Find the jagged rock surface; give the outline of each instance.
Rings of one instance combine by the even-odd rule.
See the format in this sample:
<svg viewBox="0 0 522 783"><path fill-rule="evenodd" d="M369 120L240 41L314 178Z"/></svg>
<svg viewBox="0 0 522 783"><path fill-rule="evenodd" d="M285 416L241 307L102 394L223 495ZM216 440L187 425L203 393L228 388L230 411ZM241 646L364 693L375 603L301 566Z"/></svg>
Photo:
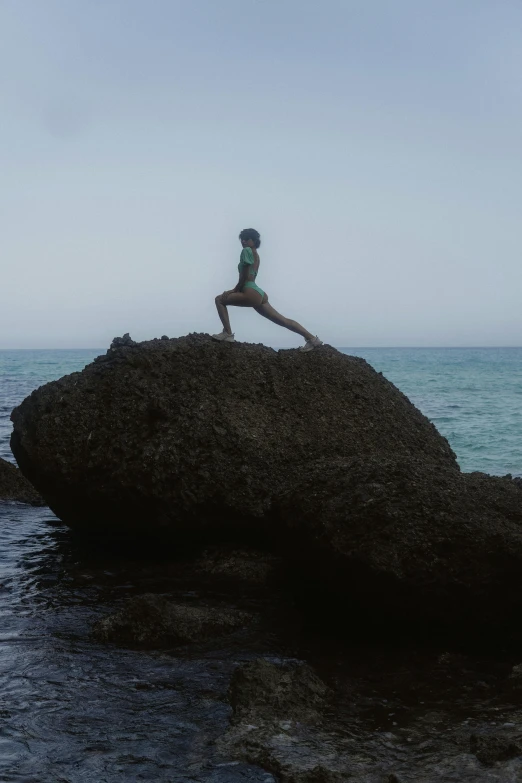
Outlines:
<svg viewBox="0 0 522 783"><path fill-rule="evenodd" d="M306 354L295 351L276 352L261 345L215 343L204 335L134 344L128 335L86 369L36 390L13 413L12 449L21 468L58 516L73 527L154 535L165 531L182 543L195 534L204 542L238 541L274 545L301 571L301 583L310 585L309 601L318 600L320 612L339 629L349 629L354 618L367 616L374 626L403 617L411 629L464 624L485 629L490 623L515 632L522 607L522 487L520 482L478 474L462 475L447 442L405 396L363 360L346 356L327 346Z"/></svg>
<svg viewBox="0 0 522 783"><path fill-rule="evenodd" d="M45 506L45 501L37 492L16 466L0 458L0 500L18 502L35 506Z"/></svg>
<svg viewBox="0 0 522 783"><path fill-rule="evenodd" d="M248 722L294 720L313 723L319 719L330 695L329 689L307 664L300 662L293 664L279 665L261 658L238 667L232 678L229 691L229 701L233 709L235 722L244 721Z"/></svg>
<svg viewBox="0 0 522 783"><path fill-rule="evenodd" d="M365 455L369 457L414 457L429 468L459 471L449 444L397 388L361 359L347 356L327 346L306 354L294 350L277 352L260 345L214 343L205 334L136 344L127 336L115 339L110 350L85 369L36 390L13 413L12 449L22 470L62 520L74 527L178 532L197 529L207 533L238 525L251 532L265 530L274 497L293 484L294 478L307 473L313 462Z"/></svg>
<svg viewBox="0 0 522 783"><path fill-rule="evenodd" d="M251 615L231 607L227 608L220 607L188 604L170 601L164 597L152 594L145 594L131 599L122 609L100 620L93 629L93 634L100 642L114 642L151 647L198 642L228 634L249 624L252 619Z"/></svg>
<svg viewBox="0 0 522 783"><path fill-rule="evenodd" d="M479 632L485 623L507 625L505 631L516 631L522 603L522 489L509 477L493 477L482 473L460 474L450 470L429 470L416 459L361 459L317 464L280 502L281 533L288 556L297 560L304 573L314 572L312 592L322 591L336 595L349 609L350 614L372 608L371 622L375 622L377 613L384 624L403 616L412 631L434 621L443 626L461 622Z"/></svg>

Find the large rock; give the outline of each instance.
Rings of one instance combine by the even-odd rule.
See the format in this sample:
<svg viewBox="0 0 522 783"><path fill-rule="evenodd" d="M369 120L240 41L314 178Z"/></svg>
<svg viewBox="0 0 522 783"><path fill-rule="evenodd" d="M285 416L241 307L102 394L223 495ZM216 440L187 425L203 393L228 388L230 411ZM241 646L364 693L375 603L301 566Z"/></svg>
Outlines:
<svg viewBox="0 0 522 783"><path fill-rule="evenodd" d="M266 531L273 499L318 461L361 456L377 459L413 457L433 472L443 468L459 472L449 444L401 392L362 359L346 356L327 346L305 354L296 350L276 352L261 345L215 343L206 335L193 336L134 344L128 336L83 370L37 389L13 413L12 449L23 472L62 520L74 527L179 532L188 530L223 535L224 528L239 527L252 534Z"/></svg>
<svg viewBox="0 0 522 783"><path fill-rule="evenodd" d="M12 447L21 468L58 516L72 526L90 529L168 532L184 542L190 532L210 542L226 539L277 542L282 553L295 564L308 606L315 601L323 616L346 633L356 619L367 619L372 628L381 629L403 617L409 629L458 625L479 629L495 623L516 631L522 604L522 487L519 481L476 474L461 474L449 445L426 418L396 388L361 359L346 356L327 346L306 354L295 351L276 352L262 346L213 343L207 336L197 336L135 344L127 337L83 371L38 389L13 412Z"/></svg>
<svg viewBox="0 0 522 783"><path fill-rule="evenodd" d="M42 506L46 503L16 466L0 458L0 500L6 501L17 502L38 506Z"/></svg>
<svg viewBox="0 0 522 783"><path fill-rule="evenodd" d="M450 469L429 469L419 458L383 457L379 459L365 457L318 464L279 501L281 545L303 573L302 584L308 587L307 601L318 600L322 614L326 616L324 594L335 595L339 601L331 606L335 621L339 621L339 602L352 621L359 612L375 628L390 626L395 629L398 617L406 619L410 632L434 623L440 627L456 623L480 633L488 625L500 623L508 633L518 633L522 598L522 486L508 477L493 477L482 473L460 474ZM342 621L338 627L347 630L351 626Z"/></svg>

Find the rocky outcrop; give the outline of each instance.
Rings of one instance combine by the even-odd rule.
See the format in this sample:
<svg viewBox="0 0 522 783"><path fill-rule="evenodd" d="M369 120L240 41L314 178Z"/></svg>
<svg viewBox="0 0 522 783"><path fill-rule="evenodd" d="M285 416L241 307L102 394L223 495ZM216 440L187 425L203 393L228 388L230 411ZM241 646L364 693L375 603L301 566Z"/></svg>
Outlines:
<svg viewBox="0 0 522 783"><path fill-rule="evenodd" d="M339 624L339 605L345 607L351 620L368 613L368 623L394 624L402 617L413 632L426 625L448 626L457 624L480 633L485 626L502 625L505 632L516 632L522 604L522 489L510 478L493 477L483 474L460 474L448 469L429 470L417 459L392 458L360 459L317 464L279 503L281 539L287 554L303 572L302 584L309 586L308 600L318 600L321 612L325 613L324 594L335 595L338 599L332 607L335 622ZM313 582L305 577L313 571Z"/></svg>
<svg viewBox="0 0 522 783"><path fill-rule="evenodd" d="M268 590L277 586L284 578L284 567L281 559L272 553L258 551L250 549L241 549L221 546L210 548L204 551L194 565L198 575L205 576L213 581L214 585L227 585L234 586L244 594L253 590Z"/></svg>
<svg viewBox="0 0 522 783"><path fill-rule="evenodd" d="M380 629L404 619L408 631L453 627L480 630L495 624L503 633L517 631L522 602L522 485L513 479L461 474L448 443L400 391L361 359L346 356L325 345L306 355L298 351L275 351L259 345L214 343L204 334L135 344L127 334L84 370L38 389L13 412L12 449L22 470L60 518L76 529L131 532L152 536L167 533L180 545L195 537L204 543L244 542L276 548L293 567L294 590L331 625L348 634L355 621ZM226 564L207 562L202 568L227 570Z"/></svg>
<svg viewBox="0 0 522 783"><path fill-rule="evenodd" d="M378 458L415 456L426 468L458 470L453 453L445 440L400 391L361 359L347 356L326 346L307 354L294 350L277 352L261 345L215 343L204 335L134 344L127 335L115 341L109 352L83 370L35 390L13 413L12 449L22 470L61 519L74 527L181 534L197 531L222 538L226 529L239 528L251 535L266 535L273 499L318 461L363 456Z"/></svg>
<svg viewBox="0 0 522 783"><path fill-rule="evenodd" d="M486 766L491 766L498 762L522 756L522 745L507 738L494 735L479 735L473 734L470 738L470 751L477 757L480 762Z"/></svg>
<svg viewBox="0 0 522 783"><path fill-rule="evenodd" d="M0 459L0 501L5 501L18 502L35 506L44 506L45 502L30 483L22 474L18 468L5 460Z"/></svg>
<svg viewBox="0 0 522 783"><path fill-rule="evenodd" d="M318 721L330 695L330 690L308 665L302 662L291 664L279 665L261 658L236 668L232 678L229 691L229 701L233 709L235 723L245 721L249 723L257 723L264 721L292 720L311 723Z"/></svg>
<svg viewBox="0 0 522 783"><path fill-rule="evenodd" d="M278 664L261 658L239 666L232 677L228 697L232 710L231 728L217 743L223 754L258 765L275 774L282 783L340 783L353 774L353 765L348 763L346 748L332 732L325 732L322 726L323 715L332 697L331 690L306 663L297 661Z"/></svg>
<svg viewBox="0 0 522 783"><path fill-rule="evenodd" d="M152 594L145 594L131 599L121 610L98 621L93 629L93 636L102 642L113 642L151 647L157 647L198 642L228 634L249 624L252 619L251 615L233 608L204 606L170 601L164 597Z"/></svg>

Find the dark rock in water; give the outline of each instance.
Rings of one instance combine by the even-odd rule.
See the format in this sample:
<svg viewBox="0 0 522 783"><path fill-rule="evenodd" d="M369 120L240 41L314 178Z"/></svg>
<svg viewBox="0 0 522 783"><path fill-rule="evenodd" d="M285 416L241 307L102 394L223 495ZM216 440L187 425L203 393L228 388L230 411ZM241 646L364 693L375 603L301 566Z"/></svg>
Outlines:
<svg viewBox="0 0 522 783"><path fill-rule="evenodd" d="M513 479L461 474L448 443L402 393L361 359L346 356L326 345L307 354L293 350L276 352L261 345L215 343L205 334L136 344L126 337L82 371L37 389L13 413L12 449L24 474L43 495L55 513L72 527L103 533L134 532L144 537L167 533L180 545L194 538L207 543L237 542L278 546L309 588L306 600L336 627L346 631L357 618L365 617L374 628L403 617L411 629L467 624L479 629L489 623L504 624L504 631L516 630L522 605L522 487Z"/></svg>
<svg viewBox="0 0 522 783"><path fill-rule="evenodd" d="M145 594L130 600L123 609L97 622L93 629L93 634L99 641L125 643L151 647L198 642L228 634L247 625L252 619L251 615L233 608L203 606L175 603L157 595Z"/></svg>
<svg viewBox="0 0 522 783"><path fill-rule="evenodd" d="M287 664L283 666L272 663L264 659L258 659L252 662L239 666L232 677L229 693L229 700L234 712L234 720L251 722L288 720L306 722L318 721L330 695L329 689L306 663Z"/></svg>
<svg viewBox="0 0 522 783"><path fill-rule="evenodd" d="M520 683L522 684L522 664L518 664L513 666L510 675L510 679L515 680Z"/></svg>
<svg viewBox="0 0 522 783"><path fill-rule="evenodd" d="M220 749L228 755L260 766L277 775L278 780L288 783L340 783L346 778L340 775L345 768L331 735L327 736L326 753L320 726L322 715L332 695L328 687L307 664L300 662L278 665L262 658L237 667L232 679L229 690L229 701L233 709L232 728L219 741Z"/></svg>
<svg viewBox="0 0 522 783"><path fill-rule="evenodd" d="M522 755L522 745L508 738L491 735L479 735L473 734L470 738L470 749L482 764L490 766L500 761L504 761Z"/></svg>
<svg viewBox="0 0 522 783"><path fill-rule="evenodd" d="M0 458L0 500L14 501L35 506L42 506L46 505L45 501L37 492L17 467Z"/></svg>
<svg viewBox="0 0 522 783"><path fill-rule="evenodd" d="M279 581L282 569L282 562L280 558L271 553L247 549L214 547L205 551L194 565L197 570L217 581L236 583L244 590L248 587L269 588Z"/></svg>
<svg viewBox="0 0 522 783"><path fill-rule="evenodd" d="M417 458L365 458L318 464L280 500L281 534L286 540L287 554L297 561L305 576L313 569L314 577L310 598L323 588L331 594L338 593L352 614L372 608L369 622L406 619L411 629L435 622L442 626L462 622L480 632L485 623L504 624L511 619L515 632L522 607L522 491L512 480L478 473L460 474L450 469L431 470Z"/></svg>
<svg viewBox="0 0 522 783"><path fill-rule="evenodd" d="M110 351L85 369L35 390L13 413L12 449L23 472L44 496L55 513L72 527L183 534L188 530L219 539L233 526L253 535L266 535L273 498L294 483L296 477L307 476L316 461L367 456L376 459L415 457L428 470L458 470L453 452L431 423L395 387L361 359L347 356L327 346L306 354L295 350L276 352L261 345L216 343L204 334L165 341L158 340L137 344L114 341Z"/></svg>

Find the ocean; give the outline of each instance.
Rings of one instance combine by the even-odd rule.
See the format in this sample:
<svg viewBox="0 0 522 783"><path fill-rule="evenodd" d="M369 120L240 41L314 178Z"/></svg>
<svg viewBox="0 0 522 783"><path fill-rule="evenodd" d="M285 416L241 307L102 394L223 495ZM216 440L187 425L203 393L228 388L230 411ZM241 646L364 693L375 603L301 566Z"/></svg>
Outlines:
<svg viewBox="0 0 522 783"><path fill-rule="evenodd" d="M496 475L522 476L522 348L340 348L343 352L362 357L397 386L435 425L451 444L463 472L481 471ZM64 375L81 369L103 351L99 349L75 350L0 350L0 457L12 460L9 444L11 425L9 418L12 409L37 387Z"/></svg>

